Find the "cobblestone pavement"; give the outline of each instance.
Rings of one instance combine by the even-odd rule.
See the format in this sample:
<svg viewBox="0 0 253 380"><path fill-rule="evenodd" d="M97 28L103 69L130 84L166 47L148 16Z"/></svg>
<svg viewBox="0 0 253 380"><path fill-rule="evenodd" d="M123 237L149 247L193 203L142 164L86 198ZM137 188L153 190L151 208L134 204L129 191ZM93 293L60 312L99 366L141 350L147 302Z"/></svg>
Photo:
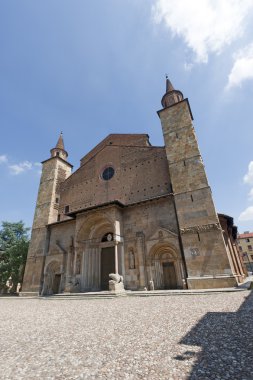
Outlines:
<svg viewBox="0 0 253 380"><path fill-rule="evenodd" d="M8 298L0 298L0 379L60 379L150 379L154 380L205 379L216 379L248 380L253 378L253 293L244 291L235 293L192 295L182 295L162 297L130 297L111 299L72 300Z"/></svg>

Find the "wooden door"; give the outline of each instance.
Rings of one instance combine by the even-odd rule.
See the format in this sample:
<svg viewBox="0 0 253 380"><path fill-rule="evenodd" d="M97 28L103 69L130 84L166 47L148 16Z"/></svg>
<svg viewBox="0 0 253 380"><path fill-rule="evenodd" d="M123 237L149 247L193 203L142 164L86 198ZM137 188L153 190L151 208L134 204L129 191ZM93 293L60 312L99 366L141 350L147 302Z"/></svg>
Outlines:
<svg viewBox="0 0 253 380"><path fill-rule="evenodd" d="M102 248L101 253L101 290L109 290L109 279L110 281L109 274L111 273L115 273L115 247L108 247L106 248Z"/></svg>
<svg viewBox="0 0 253 380"><path fill-rule="evenodd" d="M177 288L177 284L175 267L173 262L167 262L163 263L163 275L164 285L164 289L175 289Z"/></svg>
<svg viewBox="0 0 253 380"><path fill-rule="evenodd" d="M55 294L59 293L60 289L58 288L60 288L61 274L55 274L53 282L53 294Z"/></svg>

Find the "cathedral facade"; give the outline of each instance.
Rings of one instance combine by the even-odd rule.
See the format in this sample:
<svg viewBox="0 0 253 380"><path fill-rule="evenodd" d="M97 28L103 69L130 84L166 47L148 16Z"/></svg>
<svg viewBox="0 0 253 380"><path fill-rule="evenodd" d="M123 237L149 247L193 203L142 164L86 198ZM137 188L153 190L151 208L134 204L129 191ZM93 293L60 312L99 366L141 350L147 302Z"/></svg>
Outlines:
<svg viewBox="0 0 253 380"><path fill-rule="evenodd" d="M110 273L123 275L125 289L131 290L156 289L187 289L216 288L236 286L242 279L244 275L235 242L235 228L227 216L221 215L219 219L215 209L195 133L190 105L181 92L175 89L167 78L166 85L166 92L162 99L162 108L158 113L161 123L165 146L151 146L147 134L111 134L81 159L80 167L73 173L61 134L55 148L51 149L51 157L43 162L42 172L22 290L26 294L46 294L108 290Z"/></svg>

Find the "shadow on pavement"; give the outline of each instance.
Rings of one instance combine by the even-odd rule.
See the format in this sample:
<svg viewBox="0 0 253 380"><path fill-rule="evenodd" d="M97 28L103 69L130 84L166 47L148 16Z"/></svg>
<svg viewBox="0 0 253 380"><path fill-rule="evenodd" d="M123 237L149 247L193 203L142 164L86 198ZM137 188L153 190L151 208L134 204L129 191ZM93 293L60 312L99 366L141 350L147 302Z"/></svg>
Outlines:
<svg viewBox="0 0 253 380"><path fill-rule="evenodd" d="M233 380L253 380L253 292L251 292L239 309L235 312L220 313L214 312L207 313L200 321L180 342L181 344L201 347L201 352L196 354L194 351L185 351L183 355L180 355L174 358L180 360L186 360L196 355L196 362L188 378L190 380L230 379Z"/></svg>

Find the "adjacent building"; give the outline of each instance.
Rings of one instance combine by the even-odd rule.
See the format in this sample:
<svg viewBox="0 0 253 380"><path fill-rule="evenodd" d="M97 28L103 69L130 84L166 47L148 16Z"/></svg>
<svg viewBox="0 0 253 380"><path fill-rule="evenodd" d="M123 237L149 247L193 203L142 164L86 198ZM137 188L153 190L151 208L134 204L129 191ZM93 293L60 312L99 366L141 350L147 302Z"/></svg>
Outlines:
<svg viewBox="0 0 253 380"><path fill-rule="evenodd" d="M238 241L238 245L241 256L244 264L248 271L253 272L253 232L246 231L242 234L239 234L237 237Z"/></svg>
<svg viewBox="0 0 253 380"><path fill-rule="evenodd" d="M223 215L219 221L214 205L212 195L199 149L193 123L193 117L188 99L184 97L181 91L175 90L170 81L166 79L166 92L162 99L162 109L158 111L164 140L164 146L152 146L147 134L112 134L108 136L81 159L79 168L72 174L72 166L68 161L68 155L61 135L49 158L42 162L43 166L23 285L23 293L48 294L63 292L80 292L108 290L109 273L118 273L123 276L125 288L129 290L157 289L210 288L236 286L243 278L244 274L238 253L233 244L233 226L229 217Z"/></svg>

